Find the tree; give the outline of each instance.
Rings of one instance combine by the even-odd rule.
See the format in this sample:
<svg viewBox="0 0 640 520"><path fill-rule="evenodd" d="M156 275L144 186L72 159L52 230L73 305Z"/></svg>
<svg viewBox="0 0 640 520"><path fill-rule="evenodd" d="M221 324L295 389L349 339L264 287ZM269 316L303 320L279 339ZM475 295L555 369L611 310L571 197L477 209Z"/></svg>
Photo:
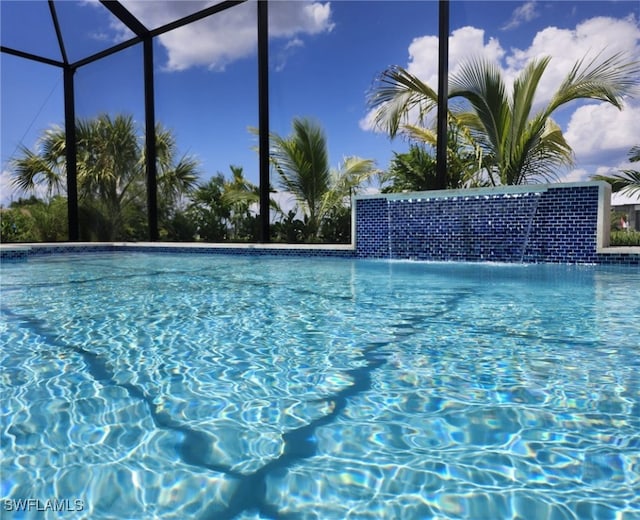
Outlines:
<svg viewBox="0 0 640 520"><path fill-rule="evenodd" d="M271 148L270 155L272 164L279 177L281 187L293 194L305 216L306 240L316 241L320 239L323 221L330 213L345 205L345 200L375 173L373 161L356 157L346 157L337 169L330 169L329 164L326 137L321 127L308 119L294 118L293 123L293 133L287 137L282 137L275 133L271 134Z"/></svg>
<svg viewBox="0 0 640 520"><path fill-rule="evenodd" d="M67 239L67 223L66 198L59 196L53 196L47 201L43 201L33 196L28 199L22 199L12 202L8 209L0 208L0 214L1 242L52 242L63 241Z"/></svg>
<svg viewBox="0 0 640 520"><path fill-rule="evenodd" d="M223 197L225 180L223 175L219 173L206 183L195 190L192 195L192 201L188 207L186 212L189 218L195 225L197 235L199 239L209 242L221 242L227 240L228 236L228 220L230 216L230 212L229 205L225 202Z"/></svg>
<svg viewBox="0 0 640 520"><path fill-rule="evenodd" d="M193 221L198 237L203 240L213 242L230 241L254 241L258 232L258 219L255 208L259 201L259 188L245 178L242 166L231 165L232 180L227 180L223 174L219 172L206 183L195 190L192 195L192 201L187 208L186 216ZM271 201L272 206L279 210L275 202Z"/></svg>
<svg viewBox="0 0 640 520"><path fill-rule="evenodd" d="M603 175L597 175L592 177L593 180L599 180L607 182L611 185L613 193L614 192L626 193L628 195L640 194L640 171L633 169L623 169L620 173L609 176ZM633 146L629 153L629 161L633 163L640 162L640 145Z"/></svg>
<svg viewBox="0 0 640 520"><path fill-rule="evenodd" d="M435 151L436 137L434 132L417 127L413 127L409 130L416 140L426 142L427 146L420 144L411 144L409 150L403 154L395 152L387 171L381 175L382 184L387 184L381 191L386 192L411 191L420 191L440 189L437 173L437 161L435 157ZM479 158L456 123L449 124L447 155L447 163L446 189L458 189L478 185L476 174L479 166Z"/></svg>
<svg viewBox="0 0 640 520"><path fill-rule="evenodd" d="M640 62L627 62L621 53L602 60L597 57L591 61L578 60L547 104L538 110L534 110L534 99L540 81L551 59L546 57L531 61L515 79L512 88L508 90L498 65L479 58L463 63L458 72L450 77L448 98L464 100L460 107L451 108L449 119L464 129L468 144L479 152L479 173L485 176L480 183L485 181L492 185L505 184L518 184L555 179L558 167L573 164L573 154L560 129L551 116L559 108L574 100L589 99L610 103L622 110L622 100L638 83ZM421 136L420 124L424 124L426 117L437 105L437 94L433 89L400 67L393 67L383 72L373 89L368 103L375 109L375 123L394 137L399 131L415 138ZM411 117L419 123L412 126Z"/></svg>
<svg viewBox="0 0 640 520"><path fill-rule="evenodd" d="M180 226L179 221L183 220L184 214L183 209L185 205L184 197L192 193L197 187L199 164L193 156L182 155L177 161L178 151L175 136L160 124L156 124L157 191L158 195L158 217L161 235L166 235L166 239L184 238L181 233L176 233L176 226ZM147 162L143 153L141 167Z"/></svg>
<svg viewBox="0 0 640 520"><path fill-rule="evenodd" d="M305 242L305 222L299 219L297 215L296 209L292 209L285 215L284 215L271 226L271 235L274 240L278 242L291 243Z"/></svg>
<svg viewBox="0 0 640 520"><path fill-rule="evenodd" d="M239 166L230 165L230 169L232 174L232 180L224 183L224 189L223 200L227 205L229 209L229 222L231 234L234 240L250 241L256 239L258 232L258 221L256 211L252 211L259 203L259 187L247 180L244 176L243 168Z"/></svg>
<svg viewBox="0 0 640 520"><path fill-rule="evenodd" d="M104 114L93 119L78 120L76 124L77 159L77 177L80 215L85 217L81 225L81 234L85 238L101 240L139 239L145 236L145 225L144 210L146 206L145 156L132 116L118 115L113 118ZM39 141L39 150L35 152L23 147L19 158L13 161L14 171L13 182L16 187L28 192L40 185L45 185L49 196L66 192L66 147L64 130L58 126L46 131ZM161 219L169 219L181 197L193 189L197 178L197 164L194 159L184 156L177 162L175 140L171 133L158 125L156 129L158 185L158 203Z"/></svg>

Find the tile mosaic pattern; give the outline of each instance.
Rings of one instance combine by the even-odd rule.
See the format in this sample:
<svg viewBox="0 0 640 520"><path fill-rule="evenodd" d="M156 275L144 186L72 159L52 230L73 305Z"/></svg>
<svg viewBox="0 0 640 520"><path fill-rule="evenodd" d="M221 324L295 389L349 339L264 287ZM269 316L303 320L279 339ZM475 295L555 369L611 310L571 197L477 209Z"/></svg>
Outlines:
<svg viewBox="0 0 640 520"><path fill-rule="evenodd" d="M640 268L640 254L625 254L609 253L607 254L597 254L595 259L595 263L602 264L608 264L623 265L636 266Z"/></svg>
<svg viewBox="0 0 640 520"><path fill-rule="evenodd" d="M25 247L26 248L4 248L0 250L0 262L5 263L9 263L22 262L26 261L30 253L30 249Z"/></svg>
<svg viewBox="0 0 640 520"><path fill-rule="evenodd" d="M372 198L364 200L355 199L356 223L356 256L370 258L392 258L390 247L391 232L390 229L390 208L388 202L385 198Z"/></svg>
<svg viewBox="0 0 640 520"><path fill-rule="evenodd" d="M323 249L291 248L281 249L261 247L253 245L245 248L209 247L197 247L181 246L180 244L163 246L138 246L107 244L89 244L85 245L63 244L59 245L34 245L29 247L13 248L0 248L0 261L5 262L16 262L25 261L30 257L70 254L117 252L124 251L128 252L165 253L212 254L255 256L275 256L330 257L351 258L355 256L355 251L347 249Z"/></svg>
<svg viewBox="0 0 640 520"><path fill-rule="evenodd" d="M532 221L532 227L524 256L524 262L597 263L597 245L598 185L588 187L552 188L543 193Z"/></svg>
<svg viewBox="0 0 640 520"><path fill-rule="evenodd" d="M531 192L484 193L467 195L457 192L436 197L417 194L407 194L406 198L390 197L367 197L356 199L356 253L358 257L445 261L471 261L579 263L616 263L640 265L640 255L628 254L598 254L596 237L599 199L599 185L590 185L532 188Z"/></svg>

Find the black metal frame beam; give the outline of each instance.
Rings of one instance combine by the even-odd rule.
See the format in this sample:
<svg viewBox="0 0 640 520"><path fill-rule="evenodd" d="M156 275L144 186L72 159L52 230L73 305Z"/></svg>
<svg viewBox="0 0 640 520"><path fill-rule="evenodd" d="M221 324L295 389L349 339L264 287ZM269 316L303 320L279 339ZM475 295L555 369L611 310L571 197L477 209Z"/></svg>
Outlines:
<svg viewBox="0 0 640 520"><path fill-rule="evenodd" d="M67 66L68 62L69 64L60 27L58 19L57 14L53 0L48 0L48 3L58 43L63 61Z"/></svg>
<svg viewBox="0 0 640 520"><path fill-rule="evenodd" d="M55 60L12 48L4 46L0 46L0 52L37 62L58 67L63 69L65 67L65 63L57 60Z"/></svg>
<svg viewBox="0 0 640 520"><path fill-rule="evenodd" d="M148 28L142 24L139 20L118 1L108 0L100 0L100 3L122 22L126 26L139 37L145 37L149 32Z"/></svg>
<svg viewBox="0 0 640 520"><path fill-rule="evenodd" d="M448 115L448 75L449 9L449 0L439 0L439 37L438 89L437 130L436 163L436 172L437 188L446 190L447 184Z"/></svg>
<svg viewBox="0 0 640 520"><path fill-rule="evenodd" d="M157 195L157 164L155 107L154 80L153 39L149 36L144 39L143 46L144 77L145 123L145 146L146 158L145 165L147 184L147 212L149 237L150 241L157 241L159 237L158 224Z"/></svg>
<svg viewBox="0 0 640 520"><path fill-rule="evenodd" d="M258 0L257 5L258 66L258 92L259 98L258 102L259 116L259 186L260 214L259 241L263 243L270 243L270 194L269 135L270 131L269 124L269 82L268 59L269 55L268 42L268 2L264 0Z"/></svg>
<svg viewBox="0 0 640 520"><path fill-rule="evenodd" d="M81 59L73 63L74 68L79 68L97 61L101 59L117 53L128 48L138 44L142 42L142 38L138 37L134 37L117 45L104 50L83 59Z"/></svg>
<svg viewBox="0 0 640 520"><path fill-rule="evenodd" d="M65 123L65 150L67 193L68 240L73 241L79 240L79 211L77 181L77 141L75 115L75 92L74 81L75 67L70 65L68 59L54 1L48 0L48 4L60 51L64 64L63 72Z"/></svg>
<svg viewBox="0 0 640 520"><path fill-rule="evenodd" d="M79 241L79 220L78 201L77 178L77 148L75 114L75 101L74 78L75 69L68 64L64 69L64 94L65 128L66 164L67 186L68 233L69 241Z"/></svg>

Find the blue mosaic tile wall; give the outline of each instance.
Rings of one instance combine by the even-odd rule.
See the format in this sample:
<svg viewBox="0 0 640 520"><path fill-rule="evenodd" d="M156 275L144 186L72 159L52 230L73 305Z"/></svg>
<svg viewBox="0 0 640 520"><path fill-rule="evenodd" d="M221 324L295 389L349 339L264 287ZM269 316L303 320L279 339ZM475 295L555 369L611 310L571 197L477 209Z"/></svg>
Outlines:
<svg viewBox="0 0 640 520"><path fill-rule="evenodd" d="M354 236L356 236L356 256L360 257L375 258L391 258L390 247L390 239L391 235L389 227L389 205L387 200L383 198L371 198L373 199L360 200L356 199L355 203L356 219L356 231Z"/></svg>
<svg viewBox="0 0 640 520"><path fill-rule="evenodd" d="M390 249L392 258L427 260L481 261L491 260L509 262L521 261L524 251L522 237L526 234L540 194L510 195L460 196L443 199L390 200Z"/></svg>
<svg viewBox="0 0 640 520"><path fill-rule="evenodd" d="M549 262L574 263L627 263L638 265L638 255L623 255L619 258L597 253L597 227L599 196L599 185L532 187L531 192L471 192L467 195L454 192L436 197L427 197L423 194L407 194L406 198L390 197L365 197L356 199L356 253L357 257L447 261Z"/></svg>
<svg viewBox="0 0 640 520"><path fill-rule="evenodd" d="M531 232L524 257L525 262L542 262L593 263L597 261L596 246L596 239L598 204L598 187L593 185L588 187L572 187L547 190L540 199L540 203L533 219Z"/></svg>

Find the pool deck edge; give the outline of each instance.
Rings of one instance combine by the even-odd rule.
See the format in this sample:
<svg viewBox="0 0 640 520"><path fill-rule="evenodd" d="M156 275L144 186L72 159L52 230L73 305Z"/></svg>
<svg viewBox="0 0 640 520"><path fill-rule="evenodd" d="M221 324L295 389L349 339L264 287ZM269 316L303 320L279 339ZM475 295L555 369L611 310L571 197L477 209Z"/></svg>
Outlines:
<svg viewBox="0 0 640 520"><path fill-rule="evenodd" d="M30 257L47 256L57 254L71 254L95 252L125 251L208 254L230 254L327 257L337 257L358 258L355 244L311 244L209 243L143 242L121 242L69 242L0 244L0 259L4 262L15 262L25 261ZM636 265L640 264L640 247L620 246L622 247L601 247L597 249L598 263L608 264L615 263Z"/></svg>

